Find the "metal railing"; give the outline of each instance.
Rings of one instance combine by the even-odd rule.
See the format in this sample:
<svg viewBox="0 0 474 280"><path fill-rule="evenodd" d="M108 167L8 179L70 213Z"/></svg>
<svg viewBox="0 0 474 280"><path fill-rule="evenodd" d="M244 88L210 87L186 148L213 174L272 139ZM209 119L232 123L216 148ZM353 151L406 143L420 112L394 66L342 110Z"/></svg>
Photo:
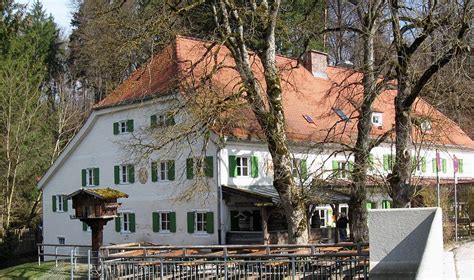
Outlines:
<svg viewBox="0 0 474 280"><path fill-rule="evenodd" d="M91 251L91 246L85 245L61 244L47 244L37 243L38 253L38 265L41 265L42 258L46 257L50 257L54 258L56 268L59 262L63 263L68 262L70 266L70 275L72 280L75 277L75 273L78 267L78 264L87 264L87 279L90 279L94 276L99 276L99 271L98 267L93 264L97 263L99 259L97 251ZM54 249L54 253L45 253L45 249L50 248Z"/></svg>
<svg viewBox="0 0 474 280"><path fill-rule="evenodd" d="M188 246L184 247L168 246L135 246L131 247L113 246L108 246L101 248L99 257L102 279L244 279L368 279L368 257L367 244L311 244L309 245L254 245L250 246L240 245L218 246Z"/></svg>

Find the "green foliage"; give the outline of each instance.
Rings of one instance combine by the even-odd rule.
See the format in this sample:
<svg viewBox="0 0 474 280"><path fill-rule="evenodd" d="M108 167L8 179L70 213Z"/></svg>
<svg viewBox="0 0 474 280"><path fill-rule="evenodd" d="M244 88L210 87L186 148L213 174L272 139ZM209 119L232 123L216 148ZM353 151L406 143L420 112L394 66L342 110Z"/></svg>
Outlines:
<svg viewBox="0 0 474 280"><path fill-rule="evenodd" d="M2 195L1 200L2 208L6 210L1 221L5 229L27 226L34 222L38 218L37 211L39 192L35 187L37 178L42 175L49 166L54 142L54 135L51 123L55 116L51 113L49 100L53 99L51 86L55 74L60 70L59 56L58 31L52 17L47 17L39 1L35 2L29 11L11 1L3 1L0 5L0 36L4 39L0 49L0 175Z"/></svg>

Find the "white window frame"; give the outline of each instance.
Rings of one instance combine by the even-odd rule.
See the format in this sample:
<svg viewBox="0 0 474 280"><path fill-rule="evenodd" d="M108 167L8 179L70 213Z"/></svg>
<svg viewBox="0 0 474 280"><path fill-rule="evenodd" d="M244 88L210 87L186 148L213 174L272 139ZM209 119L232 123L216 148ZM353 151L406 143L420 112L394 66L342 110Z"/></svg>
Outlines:
<svg viewBox="0 0 474 280"><path fill-rule="evenodd" d="M344 179L350 178L349 177L350 173L349 166L349 161L341 160L337 160L338 163L337 178Z"/></svg>
<svg viewBox="0 0 474 280"><path fill-rule="evenodd" d="M56 196L55 194L56 200L56 212L64 212L64 195L58 194ZM66 202L67 204L67 201Z"/></svg>
<svg viewBox="0 0 474 280"><path fill-rule="evenodd" d="M123 233L131 233L130 228L130 217L129 215L133 212L127 211L122 211L124 212L120 212L120 232ZM125 216L127 217L127 221L125 223ZM127 226L127 228L125 231L125 226Z"/></svg>
<svg viewBox="0 0 474 280"><path fill-rule="evenodd" d="M371 123L375 126L383 126L383 113L379 112L373 112L371 116ZM374 121L374 118L378 119L376 120L378 121Z"/></svg>
<svg viewBox="0 0 474 280"><path fill-rule="evenodd" d="M59 245L65 245L66 243L66 237L64 236L57 236L57 240ZM61 241L61 240L63 240L62 244Z"/></svg>
<svg viewBox="0 0 474 280"><path fill-rule="evenodd" d="M320 227L322 228L326 228L328 223L328 216L327 218L328 213L328 209L327 209L320 208L315 210L318 211L319 219L321 223ZM324 213L323 214L323 215L320 214Z"/></svg>
<svg viewBox="0 0 474 280"><path fill-rule="evenodd" d="M170 215L171 211L158 211L160 219L159 228L160 229L159 232L162 233L170 233L171 228L171 224ZM167 217L166 222L168 227L167 229L163 228L163 223L165 220L162 218L166 215Z"/></svg>
<svg viewBox="0 0 474 280"><path fill-rule="evenodd" d="M250 157L244 156L236 156L236 177L249 177L250 175ZM244 160L246 161L246 165L243 164ZM244 170L246 174L244 176Z"/></svg>
<svg viewBox="0 0 474 280"><path fill-rule="evenodd" d="M128 120L123 120L118 122L118 126L119 134L125 134L129 133L128 125L127 124Z"/></svg>
<svg viewBox="0 0 474 280"><path fill-rule="evenodd" d="M195 219L194 223L195 229L195 233L200 234L207 234L207 212L209 211L198 210L196 211L195 212ZM201 224L202 224L202 228L200 231L198 225ZM204 220L199 221L199 216L201 216Z"/></svg>
<svg viewBox="0 0 474 280"><path fill-rule="evenodd" d="M169 167L168 165L168 161L159 161L157 162L157 166L156 168L158 169L157 172L158 181L163 182L169 181L168 174ZM164 169L162 168L163 166L164 168ZM164 175L164 177L161 176Z"/></svg>
<svg viewBox="0 0 474 280"><path fill-rule="evenodd" d="M347 205L339 205L339 213L341 214L343 213L342 209L345 208L347 209L344 214L348 216L349 212L349 206Z"/></svg>
<svg viewBox="0 0 474 280"><path fill-rule="evenodd" d="M420 125L420 128L422 132L430 132L432 129L432 124L430 120L423 120Z"/></svg>
<svg viewBox="0 0 474 280"><path fill-rule="evenodd" d="M91 186L95 186L94 181L95 177L94 179L94 168L87 168L86 171L86 186L90 187Z"/></svg>
<svg viewBox="0 0 474 280"><path fill-rule="evenodd" d="M128 175L128 164L122 164L124 165L119 165L119 172L120 184L129 184L129 179L130 179ZM125 181L124 179L125 177Z"/></svg>

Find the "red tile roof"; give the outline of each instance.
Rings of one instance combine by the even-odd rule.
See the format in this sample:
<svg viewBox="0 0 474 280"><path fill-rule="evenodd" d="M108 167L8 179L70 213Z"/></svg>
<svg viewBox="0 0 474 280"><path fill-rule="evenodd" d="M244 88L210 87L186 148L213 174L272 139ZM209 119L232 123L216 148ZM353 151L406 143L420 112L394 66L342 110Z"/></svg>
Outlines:
<svg viewBox="0 0 474 280"><path fill-rule="evenodd" d="M350 69L331 67L327 69L329 79L316 78L294 59L278 55L277 62L281 75L287 134L291 141L344 143L355 142L357 135L357 112L354 106L362 97L361 74ZM177 36L175 42L153 57L107 97L96 105L95 109L126 104L155 97L177 90L184 91L185 88L194 87L200 78L211 73L216 65L225 66L212 75L211 81L214 86L226 94L238 93L240 86L240 77L233 67L235 65L228 50L224 47L214 46L210 49L211 43L195 39ZM432 132L421 134L414 128L413 137L416 141L426 141L433 143L474 147L474 142L461 130L459 126L419 97L414 106L414 115L430 118L433 126ZM236 111L228 113L240 119L239 125L224 132L240 139L249 139L261 136L261 130L253 114L245 103ZM374 111L383 112L383 128L372 127L372 136L376 137L391 129L394 125L394 106L395 90L387 90L378 97L373 105ZM260 84L265 87L261 63L256 56L251 55L252 67ZM348 122L342 121L334 111L333 108L340 108L352 119ZM302 115L309 115L316 123L308 123Z"/></svg>

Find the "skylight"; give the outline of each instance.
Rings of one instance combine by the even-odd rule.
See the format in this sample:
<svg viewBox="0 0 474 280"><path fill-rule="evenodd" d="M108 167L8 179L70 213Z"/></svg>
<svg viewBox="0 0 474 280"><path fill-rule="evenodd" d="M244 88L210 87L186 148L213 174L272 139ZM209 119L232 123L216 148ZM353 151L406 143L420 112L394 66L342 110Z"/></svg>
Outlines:
<svg viewBox="0 0 474 280"><path fill-rule="evenodd" d="M337 108L333 108L333 109L337 115L342 119L340 120L347 121L345 122L349 121L349 117L342 111L342 109Z"/></svg>
<svg viewBox="0 0 474 280"><path fill-rule="evenodd" d="M310 123L315 124L315 123L311 116L307 115L308 114L303 114L303 116L308 123Z"/></svg>

